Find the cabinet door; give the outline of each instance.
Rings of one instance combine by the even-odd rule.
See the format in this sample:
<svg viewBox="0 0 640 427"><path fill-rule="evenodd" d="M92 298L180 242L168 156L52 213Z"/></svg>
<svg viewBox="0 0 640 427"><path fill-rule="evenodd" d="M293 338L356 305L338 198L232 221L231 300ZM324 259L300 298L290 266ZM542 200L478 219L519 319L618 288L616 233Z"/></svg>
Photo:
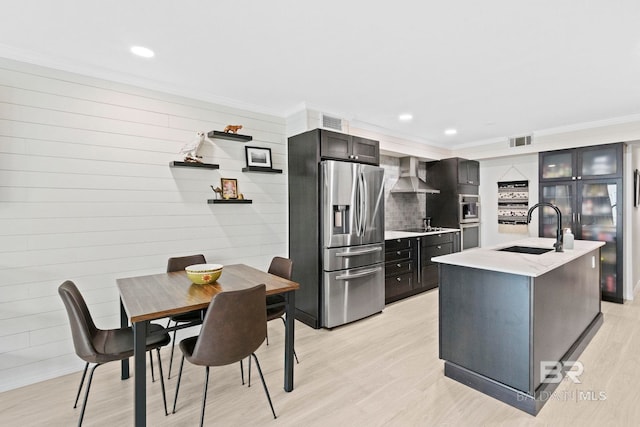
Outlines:
<svg viewBox="0 0 640 427"><path fill-rule="evenodd" d="M575 202L576 198L576 183L572 181L552 184L540 184L540 201L551 203L558 207L562 215L562 228L572 228L572 231L576 238L580 238L575 225L575 220L577 219ZM555 238L557 229L557 220L555 211L549 207L538 207L539 213L539 236L544 237Z"/></svg>
<svg viewBox="0 0 640 427"><path fill-rule="evenodd" d="M540 180L558 180L575 179L577 174L576 171L576 154L575 150L572 149L568 150L562 150L539 153L539 168L540 166L539 176Z"/></svg>
<svg viewBox="0 0 640 427"><path fill-rule="evenodd" d="M320 153L322 158L344 160L350 160L351 158L350 136L345 134L323 130L321 131L320 146Z"/></svg>
<svg viewBox="0 0 640 427"><path fill-rule="evenodd" d="M622 144L609 144L607 145L583 148L578 150L578 179L601 178L614 178L621 177L622 165Z"/></svg>
<svg viewBox="0 0 640 427"><path fill-rule="evenodd" d="M351 136L352 144L352 151L351 149L352 158L362 163L367 163L377 165L379 164L379 142L377 141L355 136Z"/></svg>
<svg viewBox="0 0 640 427"><path fill-rule="evenodd" d="M459 159L458 164L458 183L460 184L479 185L479 162L473 160Z"/></svg>
<svg viewBox="0 0 640 427"><path fill-rule="evenodd" d="M580 209L578 213L579 239L605 242L605 246L601 248L601 284L603 299L622 303L622 213L622 187L620 178L595 182L582 182L579 189L578 205Z"/></svg>

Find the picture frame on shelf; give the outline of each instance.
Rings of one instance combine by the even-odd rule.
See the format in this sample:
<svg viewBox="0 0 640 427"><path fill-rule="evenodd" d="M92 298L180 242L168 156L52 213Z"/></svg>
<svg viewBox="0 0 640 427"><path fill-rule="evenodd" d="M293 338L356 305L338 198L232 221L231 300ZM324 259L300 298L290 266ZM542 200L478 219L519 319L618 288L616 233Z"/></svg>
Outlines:
<svg viewBox="0 0 640 427"><path fill-rule="evenodd" d="M222 198L225 199L238 199L238 192L237 179L225 178L221 178Z"/></svg>
<svg viewBox="0 0 640 427"><path fill-rule="evenodd" d="M272 162L271 149L266 147L259 147L245 146L245 151L246 163L247 167L256 167L268 169L272 169Z"/></svg>

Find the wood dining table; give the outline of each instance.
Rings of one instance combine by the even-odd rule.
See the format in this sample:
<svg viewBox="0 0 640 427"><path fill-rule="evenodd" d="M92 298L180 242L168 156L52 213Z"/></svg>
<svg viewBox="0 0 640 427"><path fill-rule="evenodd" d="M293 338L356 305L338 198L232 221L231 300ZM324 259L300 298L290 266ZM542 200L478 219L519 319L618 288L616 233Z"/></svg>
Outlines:
<svg viewBox="0 0 640 427"><path fill-rule="evenodd" d="M293 367L295 290L299 289L299 284L243 264L225 265L221 276L214 284L204 285L193 284L184 271L116 279L120 297L121 327L127 327L131 323L134 334L134 423L135 427L146 426L146 338L150 321L206 308L214 296L221 292L245 289L261 284L266 284L266 295L283 294L285 310L284 383L284 389L288 392L293 391ZM121 361L121 379L129 379L129 359ZM191 326L194 324L182 324L162 331L170 331Z"/></svg>

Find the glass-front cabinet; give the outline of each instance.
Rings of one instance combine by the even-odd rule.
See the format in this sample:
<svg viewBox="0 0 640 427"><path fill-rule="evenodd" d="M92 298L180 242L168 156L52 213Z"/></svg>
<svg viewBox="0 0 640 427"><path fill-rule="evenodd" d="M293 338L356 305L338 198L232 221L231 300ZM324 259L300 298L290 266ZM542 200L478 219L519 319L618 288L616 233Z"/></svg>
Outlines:
<svg viewBox="0 0 640 427"><path fill-rule="evenodd" d="M540 162L540 181L577 180L599 178L613 178L622 176L622 154L623 156L622 144L618 143L616 144L608 144L597 146L546 152L540 153L539 164Z"/></svg>
<svg viewBox="0 0 640 427"><path fill-rule="evenodd" d="M601 278L602 300L623 303L622 288L622 240L623 208L622 165L623 143L539 153L540 174L539 193L541 202L548 202L557 206L562 214L562 229L571 228L576 239L604 241L606 245L601 248ZM555 210L544 207L539 214L539 236L555 238L557 228Z"/></svg>

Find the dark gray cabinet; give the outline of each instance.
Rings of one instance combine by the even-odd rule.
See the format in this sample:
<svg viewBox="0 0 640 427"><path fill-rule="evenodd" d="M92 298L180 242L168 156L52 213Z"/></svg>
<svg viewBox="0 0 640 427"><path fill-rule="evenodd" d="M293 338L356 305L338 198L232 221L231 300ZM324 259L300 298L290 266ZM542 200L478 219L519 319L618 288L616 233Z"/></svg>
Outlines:
<svg viewBox="0 0 640 427"><path fill-rule="evenodd" d="M479 177L479 162L474 160L458 159L458 184L479 185L480 178Z"/></svg>
<svg viewBox="0 0 640 427"><path fill-rule="evenodd" d="M541 202L551 203L558 207L562 214L562 229L571 228L576 239L605 241L605 245L601 249L601 286L602 300L623 303L623 238L624 206L622 171L623 143L619 143L539 153L539 198ZM555 237L557 228L555 212L549 208L539 208L539 237Z"/></svg>
<svg viewBox="0 0 640 427"><path fill-rule="evenodd" d="M398 300L412 294L417 283L417 250L418 240L415 238L392 239L385 241L385 304Z"/></svg>
<svg viewBox="0 0 640 427"><path fill-rule="evenodd" d="M623 143L615 143L569 149L544 152L539 153L539 178L540 182L569 181L579 181L585 179L621 178L623 169Z"/></svg>
<svg viewBox="0 0 640 427"><path fill-rule="evenodd" d="M431 258L442 255L444 255L459 251L459 232L451 233L444 233L420 236L420 266L419 283L422 290L428 290L437 287L439 282L438 269L438 265L432 262Z"/></svg>
<svg viewBox="0 0 640 427"><path fill-rule="evenodd" d="M452 191L467 194L477 194L479 183L479 162L474 160L470 160L459 158L450 158L426 163L427 172L426 177L426 182L441 191Z"/></svg>
<svg viewBox="0 0 640 427"><path fill-rule="evenodd" d="M357 136L349 135L326 130L317 130L320 134L320 154L323 159L344 160L379 165L379 142L377 141Z"/></svg>
<svg viewBox="0 0 640 427"><path fill-rule="evenodd" d="M460 251L460 232L448 232L435 234L425 235L418 237L385 240L385 303L390 303L409 296L432 289L438 286L439 281L438 266L430 260L434 257Z"/></svg>

